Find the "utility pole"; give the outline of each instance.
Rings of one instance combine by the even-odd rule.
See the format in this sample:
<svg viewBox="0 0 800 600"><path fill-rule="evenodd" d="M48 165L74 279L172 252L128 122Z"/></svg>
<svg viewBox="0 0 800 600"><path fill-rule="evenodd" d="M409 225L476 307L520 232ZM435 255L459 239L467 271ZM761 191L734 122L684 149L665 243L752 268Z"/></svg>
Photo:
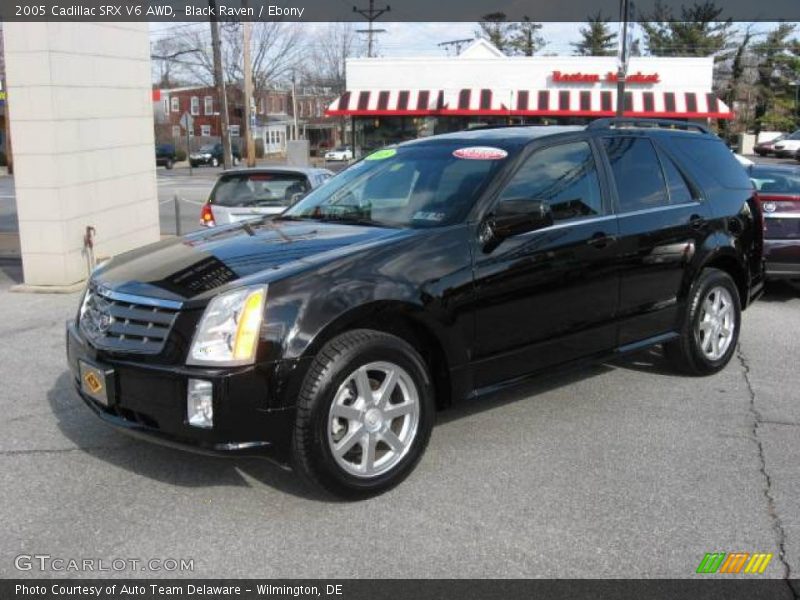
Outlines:
<svg viewBox="0 0 800 600"><path fill-rule="evenodd" d="M214 69L214 80L216 89L220 99L221 127L221 135L223 150L223 164L225 169L231 168L232 164L232 157L229 127L228 102L222 64L221 42L219 34L219 24L214 15L210 20ZM216 12L216 0L207 0L213 16Z"/></svg>
<svg viewBox="0 0 800 600"><path fill-rule="evenodd" d="M444 48L449 57L449 47L454 45L455 49L455 54L456 56L460 55L461 51L463 45L467 44L473 41L474 38L467 39L461 39L442 42L437 44L437 46Z"/></svg>
<svg viewBox="0 0 800 600"><path fill-rule="evenodd" d="M373 57L373 52L374 44L373 39L375 34L381 33L385 33L386 29L375 29L373 26L374 21L378 19L383 14L391 11L391 7L388 5L384 8L375 8L374 4L374 0L369 0L369 8L365 9L360 9L356 7L353 7L353 11L361 15L369 22L368 29L364 30L357 30L358 33L367 33L368 37L368 46L367 57Z"/></svg>
<svg viewBox="0 0 800 600"><path fill-rule="evenodd" d="M0 90L5 96L4 100L5 106L5 151L7 171L8 175L13 175L13 159L10 117L9 97L8 95L4 72L0 81ZM0 39L0 43L2 43L2 39Z"/></svg>
<svg viewBox="0 0 800 600"><path fill-rule="evenodd" d="M616 115L619 119L624 116L625 102L625 88L627 73L629 48L628 47L628 39L630 12L630 0L620 0L620 14L621 30L619 34L618 62L617 81L617 94Z"/></svg>
<svg viewBox="0 0 800 600"><path fill-rule="evenodd" d="M244 97L244 118L245 124L244 131L246 143L247 163L247 167L255 167L256 163L255 158L255 146L252 129L253 119L251 108L253 95L252 74L252 67L250 54L251 32L251 23L245 20L243 27Z"/></svg>
<svg viewBox="0 0 800 600"><path fill-rule="evenodd" d="M297 109L296 86L296 74L293 70L292 77L292 94L293 116L293 139L298 141L298 120Z"/></svg>

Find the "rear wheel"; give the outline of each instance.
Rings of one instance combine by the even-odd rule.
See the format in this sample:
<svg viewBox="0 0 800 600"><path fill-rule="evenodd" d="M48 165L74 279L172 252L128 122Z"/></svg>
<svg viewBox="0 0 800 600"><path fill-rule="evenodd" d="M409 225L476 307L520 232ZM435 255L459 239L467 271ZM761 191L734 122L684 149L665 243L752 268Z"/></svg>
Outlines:
<svg viewBox="0 0 800 600"><path fill-rule="evenodd" d="M214 167L218 167L219 165L219 161L216 157L212 157L211 162L211 166Z"/></svg>
<svg viewBox="0 0 800 600"><path fill-rule="evenodd" d="M340 497L359 499L382 493L402 481L413 469L422 455L430 437L434 416L433 388L425 363L413 347L400 338L380 332L361 329L340 335L324 346L315 359L306 375L298 401L298 410L293 446L294 462L300 473L313 483Z"/></svg>
<svg viewBox="0 0 800 600"><path fill-rule="evenodd" d="M165 164L165 168L168 170L170 170L173 168L174 164L172 160L170 159L168 159Z"/></svg>
<svg viewBox="0 0 800 600"><path fill-rule="evenodd" d="M698 375L712 374L724 368L733 356L738 339L741 319L741 307L738 289L730 276L722 270L710 268L703 271L691 289L680 332L680 338L665 345L665 354L676 367L683 372Z"/></svg>

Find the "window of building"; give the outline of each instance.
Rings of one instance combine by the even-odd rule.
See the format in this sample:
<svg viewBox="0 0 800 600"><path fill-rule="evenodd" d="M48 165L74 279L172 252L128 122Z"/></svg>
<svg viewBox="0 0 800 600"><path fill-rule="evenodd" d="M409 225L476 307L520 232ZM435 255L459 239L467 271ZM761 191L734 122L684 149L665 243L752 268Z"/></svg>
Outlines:
<svg viewBox="0 0 800 600"><path fill-rule="evenodd" d="M204 115L212 115L214 111L213 102L213 96L204 96Z"/></svg>
<svg viewBox="0 0 800 600"><path fill-rule="evenodd" d="M177 97L173 97L170 99L171 105L171 112L179 112L179 98Z"/></svg>
<svg viewBox="0 0 800 600"><path fill-rule="evenodd" d="M548 147L534 153L516 173L501 194L500 202L526 200L546 202L550 206L555 221L572 219L602 214L602 198L595 161L591 148L587 142L582 141Z"/></svg>
<svg viewBox="0 0 800 600"><path fill-rule="evenodd" d="M191 97L190 111L192 115L199 115L199 97L195 96Z"/></svg>
<svg viewBox="0 0 800 600"><path fill-rule="evenodd" d="M211 136L211 125L201 125L201 136L207 137Z"/></svg>
<svg viewBox="0 0 800 600"><path fill-rule="evenodd" d="M173 138L177 138L181 136L181 127L178 125L173 125L172 128L172 136Z"/></svg>
<svg viewBox="0 0 800 600"><path fill-rule="evenodd" d="M664 178L659 161L652 143L648 139L631 137L604 138L604 143L616 184L620 212L627 212L652 208L668 205L669 201Z"/></svg>
<svg viewBox="0 0 800 600"><path fill-rule="evenodd" d="M168 98L164 98L163 103L163 108L164 114L168 114L170 111L169 101Z"/></svg>
<svg viewBox="0 0 800 600"><path fill-rule="evenodd" d="M236 124L234 125L230 125L229 127L229 131L230 135L236 137L240 136L240 125Z"/></svg>

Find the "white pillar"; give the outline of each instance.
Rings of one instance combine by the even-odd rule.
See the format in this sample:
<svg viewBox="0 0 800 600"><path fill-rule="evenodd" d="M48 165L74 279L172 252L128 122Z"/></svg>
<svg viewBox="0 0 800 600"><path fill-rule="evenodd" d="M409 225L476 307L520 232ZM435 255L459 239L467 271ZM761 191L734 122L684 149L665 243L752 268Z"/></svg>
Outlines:
<svg viewBox="0 0 800 600"><path fill-rule="evenodd" d="M148 25L144 23L54 23L8 22L4 24L6 72L14 154L16 197L25 285L36 286L68 286L87 278L87 262L83 247L86 226L95 227L95 257L107 257L160 239L154 157L154 139Z"/></svg>

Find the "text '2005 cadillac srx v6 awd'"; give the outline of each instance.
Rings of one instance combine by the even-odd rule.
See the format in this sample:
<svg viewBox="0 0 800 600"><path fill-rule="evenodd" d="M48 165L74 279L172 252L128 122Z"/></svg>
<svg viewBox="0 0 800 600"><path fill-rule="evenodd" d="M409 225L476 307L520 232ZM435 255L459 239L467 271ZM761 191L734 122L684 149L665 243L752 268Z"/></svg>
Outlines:
<svg viewBox="0 0 800 600"><path fill-rule="evenodd" d="M75 319L67 325L68 358L79 393L98 417L132 433L171 445L229 454L261 454L293 467L311 482L341 497L359 498L382 492L401 481L416 466L430 438L436 411L464 398L478 396L538 373L660 344L676 367L692 375L712 374L726 365L735 351L743 310L762 288L761 223L750 180L720 139L698 125L648 121L602 120L585 127L524 127L464 132L412 141L378 151L345 170L281 214L169 239L116 257L93 272Z"/></svg>

